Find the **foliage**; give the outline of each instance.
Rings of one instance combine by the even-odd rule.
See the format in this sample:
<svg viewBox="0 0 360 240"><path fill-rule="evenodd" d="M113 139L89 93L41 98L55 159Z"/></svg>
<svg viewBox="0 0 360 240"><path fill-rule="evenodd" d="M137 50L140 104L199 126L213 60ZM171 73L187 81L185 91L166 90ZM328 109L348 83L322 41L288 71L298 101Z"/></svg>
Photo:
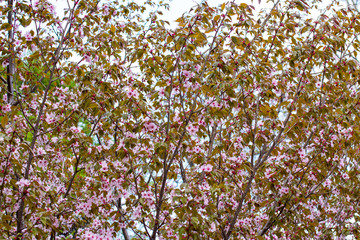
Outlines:
<svg viewBox="0 0 360 240"><path fill-rule="evenodd" d="M1 106L0 127L0 238L9 239L308 239L341 239L347 236L359 238L359 141L360 137L359 94L359 64L356 58L359 50L360 15L350 9L340 9L335 1L326 8L320 1L288 0L274 3L274 7L255 16L251 5L228 2L212 8L204 1L177 20L177 27L173 29L161 17L161 11L169 7L166 3L148 1L141 5L126 1L68 1L68 9L60 15L47 0L34 1L1 1L0 46ZM316 20L310 14L321 6Z"/></svg>

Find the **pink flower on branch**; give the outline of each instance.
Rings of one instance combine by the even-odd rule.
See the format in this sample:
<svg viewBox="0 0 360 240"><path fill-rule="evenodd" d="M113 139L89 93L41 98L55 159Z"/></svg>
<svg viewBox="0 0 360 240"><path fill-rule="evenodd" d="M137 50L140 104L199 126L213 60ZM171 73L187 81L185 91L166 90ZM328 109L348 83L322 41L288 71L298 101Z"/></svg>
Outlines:
<svg viewBox="0 0 360 240"><path fill-rule="evenodd" d="M183 70L182 72L185 77L185 78L189 79L195 76L195 73L191 72L192 71Z"/></svg>
<svg viewBox="0 0 360 240"><path fill-rule="evenodd" d="M208 173L212 171L213 167L212 165L208 164L201 166L200 171L202 171Z"/></svg>
<svg viewBox="0 0 360 240"><path fill-rule="evenodd" d="M194 124L189 124L187 127L187 131L188 131L190 135L195 135L196 134L198 130L198 126L192 125Z"/></svg>
<svg viewBox="0 0 360 240"><path fill-rule="evenodd" d="M133 98L138 99L139 95L138 91L136 89L130 88L129 90L128 88L126 95L127 93L128 98Z"/></svg>
<svg viewBox="0 0 360 240"><path fill-rule="evenodd" d="M25 34L25 37L26 41L32 41L33 37L31 33L29 32Z"/></svg>
<svg viewBox="0 0 360 240"><path fill-rule="evenodd" d="M23 189L24 187L28 187L30 185L30 181L26 179L23 178L21 179L16 183L19 187L19 188Z"/></svg>
<svg viewBox="0 0 360 240"><path fill-rule="evenodd" d="M150 122L146 122L144 125L147 131L151 132L155 132L158 128L154 123Z"/></svg>

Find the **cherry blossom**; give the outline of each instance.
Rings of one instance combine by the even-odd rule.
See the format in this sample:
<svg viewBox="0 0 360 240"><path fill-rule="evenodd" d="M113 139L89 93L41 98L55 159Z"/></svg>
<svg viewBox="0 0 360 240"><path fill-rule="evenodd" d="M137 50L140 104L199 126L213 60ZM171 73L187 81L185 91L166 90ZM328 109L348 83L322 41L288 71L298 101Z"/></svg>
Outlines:
<svg viewBox="0 0 360 240"><path fill-rule="evenodd" d="M270 8L259 12L250 5L233 1L212 5L203 2L181 16L170 28L160 15L169 6L163 1L125 1L120 4L115 1L88 2L70 1L65 12L44 0L28 3L21 1L3 1L0 35L0 178L0 239L224 239L335 239L358 239L357 225L359 172L359 90L358 77L360 70L357 41L352 37L359 35L357 11L351 7L344 9L331 2L325 4L320 14L312 14L321 5L306 0L276 3Z"/></svg>

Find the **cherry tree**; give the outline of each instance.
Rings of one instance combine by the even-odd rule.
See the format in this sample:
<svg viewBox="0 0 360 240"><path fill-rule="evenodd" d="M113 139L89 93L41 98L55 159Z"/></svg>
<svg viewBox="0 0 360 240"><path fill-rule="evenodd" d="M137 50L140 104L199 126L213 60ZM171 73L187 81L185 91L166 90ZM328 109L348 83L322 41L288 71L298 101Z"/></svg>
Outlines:
<svg viewBox="0 0 360 240"><path fill-rule="evenodd" d="M63 1L68 7L63 11L47 0L32 1L8 0L0 2L1 22L0 29L0 123L0 237L7 239L279 239L341 239L359 237L359 123L359 64L356 57L359 50L360 15L352 9L339 9L337 1L328 2L297 0L275 1L272 8L254 15L254 6L233 1L211 7L205 1L194 7L177 20L177 26L173 28L160 16L170 6L165 2L146 1L142 4L126 1Z"/></svg>

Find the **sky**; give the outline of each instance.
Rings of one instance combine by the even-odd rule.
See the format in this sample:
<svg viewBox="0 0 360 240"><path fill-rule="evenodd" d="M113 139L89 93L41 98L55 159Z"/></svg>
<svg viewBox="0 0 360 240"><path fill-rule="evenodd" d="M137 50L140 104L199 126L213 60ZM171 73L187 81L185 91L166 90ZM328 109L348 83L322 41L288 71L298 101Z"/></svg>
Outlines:
<svg viewBox="0 0 360 240"><path fill-rule="evenodd" d="M164 18L170 22L170 23L174 21L180 17L185 12L189 11L191 7L195 6L200 3L201 3L201 0L173 0L170 4L170 10L167 12L163 12L164 14ZM236 3L246 3L255 7L254 15L257 12L259 12L261 8L270 8L274 5L271 3L267 3L267 0L261 0L261 3L259 4L258 0L250 1L252 0L235 0ZM216 6L223 3L224 2L228 2L228 0L209 0L207 1L210 7L211 6Z"/></svg>
<svg viewBox="0 0 360 240"><path fill-rule="evenodd" d="M189 11L193 7L202 2L200 0L170 0L170 11L163 11L163 19L164 19L170 22L170 26L174 24L175 20L182 16L183 13ZM261 2L259 5L259 0L235 0L236 3L246 3L255 7L255 11L252 12L255 14L263 8L267 8L268 9L272 7L274 3L267 3L268 0L260 0ZM64 8L67 8L67 0L48 0L55 5L56 10L61 17L61 13ZM224 2L228 2L230 0L207 0L209 6L216 6ZM134 0L139 3L144 2L144 0ZM157 1L159 0L154 0Z"/></svg>

